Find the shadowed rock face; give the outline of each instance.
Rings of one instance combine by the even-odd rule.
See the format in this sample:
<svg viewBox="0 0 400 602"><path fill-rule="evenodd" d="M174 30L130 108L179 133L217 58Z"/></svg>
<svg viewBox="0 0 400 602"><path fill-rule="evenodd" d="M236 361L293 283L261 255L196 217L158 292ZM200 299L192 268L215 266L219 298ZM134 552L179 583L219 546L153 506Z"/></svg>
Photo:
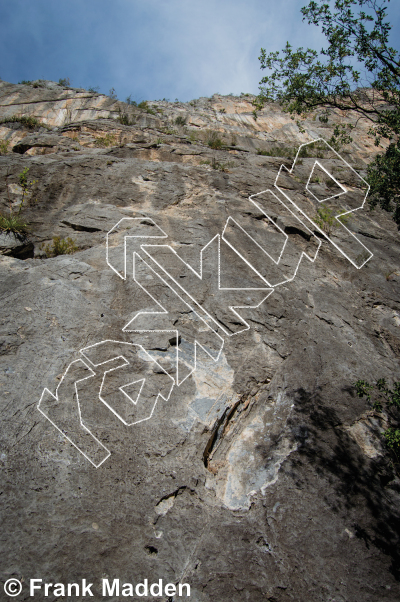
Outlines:
<svg viewBox="0 0 400 602"><path fill-rule="evenodd" d="M357 208L367 192L362 181L368 159L375 150L362 122L344 156L354 173L324 145L310 149L293 167L286 154L313 139L331 136L324 125L312 117L304 123L305 134L276 106L266 107L255 121L250 97L211 97L186 103L148 102L148 112L100 95L43 82L25 86L0 82L0 118L29 114L43 121L48 128L3 119L0 138L9 142L7 153L0 157L0 195L2 215L18 211L30 225L27 235L0 234L2 446L2 581L14 576L66 583L87 578L98 594L102 577L130 582L190 583L193 601L397 601L399 597L399 535L400 485L381 437L388 418L355 395L353 384L357 379L400 379L400 248L397 228L386 213L360 208L344 221L319 228L315 218L320 200L347 191L329 204L336 215ZM71 238L80 251L48 258L44 247L53 245L53 237ZM107 373L106 368L116 368L121 349L130 349L132 371ZM27 167L33 185L25 196L18 175ZM128 398L146 401L152 417L140 422L147 411L128 403ZM78 395L85 437L75 422ZM106 448L110 454L97 469L93 466ZM133 279L133 251L140 253ZM36 408L46 386L41 408L54 425ZM274 184L282 163L288 168L278 176L279 190ZM126 240L126 279L124 275L124 236ZM139 379L146 379L140 398ZM58 402L52 397L60 384Z"/></svg>

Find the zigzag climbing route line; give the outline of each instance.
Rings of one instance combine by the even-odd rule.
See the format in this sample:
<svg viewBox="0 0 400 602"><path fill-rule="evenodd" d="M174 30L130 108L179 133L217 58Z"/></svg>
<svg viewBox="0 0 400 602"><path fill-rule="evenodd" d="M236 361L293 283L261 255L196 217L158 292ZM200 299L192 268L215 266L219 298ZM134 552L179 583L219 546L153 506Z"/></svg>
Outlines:
<svg viewBox="0 0 400 602"><path fill-rule="evenodd" d="M277 190L283 195L290 205L295 207L312 225L312 227L322 233L332 245L358 269L362 267L374 256L369 250L345 225L346 218L353 212L363 208L370 189L368 183L322 138L315 141L326 145L329 149L341 162L343 167L339 179L346 180L355 177L358 182L359 186L346 187L325 168L327 160L323 158L315 161L307 182L305 189L318 203L327 206L327 202L331 200L332 217L337 221L339 237L334 231L330 234L322 229L321 225L315 221L315 217L310 212L311 205L305 201L307 197L304 193L296 201L285 192L284 179L287 174L294 175L298 167L298 159L302 148L307 147L307 144L300 146L291 169L289 170L282 164L274 184ZM341 192L323 198L319 198L317 182L313 181L313 175L319 170L326 174ZM315 174L314 180L320 179ZM340 197L341 203L336 202Z"/></svg>
<svg viewBox="0 0 400 602"><path fill-rule="evenodd" d="M209 324L207 320L208 316L199 306L197 311L179 294L170 287L167 281L163 278L148 264L136 254L134 279L137 283L152 299L160 310L139 311L122 330L126 332L134 332L139 334L138 340L146 348L144 333L160 333L171 332L175 333L176 361L176 383L179 387L196 368L197 352L198 348L202 349L208 356L217 361L223 348L224 340ZM158 299L153 298L144 285L149 274L158 281ZM185 341L186 360L182 360L180 348ZM140 278L138 267L143 267ZM180 377L182 371L185 375Z"/></svg>
<svg viewBox="0 0 400 602"><path fill-rule="evenodd" d="M46 387L37 408L97 469L111 453L84 423L84 404L96 398L126 426L132 426L152 418L159 398L168 401L175 386L179 387L196 369L199 353L203 353L215 361L219 360L225 339L251 328L242 312L259 308L278 286L294 280L303 258L314 263L322 243L315 233L322 235L359 270L373 255L344 223L348 215L364 206L370 186L323 139L300 145L291 169L281 165L274 184L275 190L266 190L249 197L248 202L261 214L262 228L248 228L238 212L234 212L222 221L220 231L200 251L200 267L197 271L185 261L167 241L169 235L149 217L123 218L106 235L106 262L118 277L125 281L131 267L133 280L154 304L153 308L138 311L121 330L130 334L131 343L106 339L79 351L88 363L79 358L69 364L54 396ZM300 181L297 174L302 149L316 142L323 145L341 161L341 173L332 176L323 157L314 161L304 188L292 184ZM248 272L249 281L258 281L259 286L241 288L222 286L223 258L227 253L233 262ZM310 196L336 220L338 228L336 232L326 232L312 213ZM329 179L330 193L327 197L318 172ZM160 353L166 338L172 352ZM102 374L101 385L92 377ZM95 380L98 388L94 394L91 385ZM160 341L156 353L154 341ZM348 179L356 183L349 186Z"/></svg>

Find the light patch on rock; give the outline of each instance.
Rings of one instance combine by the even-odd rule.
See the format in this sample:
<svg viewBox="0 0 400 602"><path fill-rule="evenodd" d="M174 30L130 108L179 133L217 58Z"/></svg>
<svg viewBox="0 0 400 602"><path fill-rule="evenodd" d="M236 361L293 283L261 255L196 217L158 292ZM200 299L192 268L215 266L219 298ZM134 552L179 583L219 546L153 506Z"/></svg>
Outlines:
<svg viewBox="0 0 400 602"><path fill-rule="evenodd" d="M219 471L217 477L209 477L208 486L214 488L217 495L226 506L233 510L250 509L251 497L260 492L264 494L267 488L276 483L281 465L290 454L297 449L297 444L292 442L284 433L287 420L292 407L291 399L283 393L278 393L275 400L271 400L268 405L260 404L250 421L241 432L234 437L224 464ZM218 463L218 454L215 459Z"/></svg>
<svg viewBox="0 0 400 602"><path fill-rule="evenodd" d="M357 443L365 455L370 458L373 459L383 456L384 453L381 441L381 437L383 432L388 426L385 414L378 414L375 412L369 412L364 415L352 425L344 428Z"/></svg>
<svg viewBox="0 0 400 602"><path fill-rule="evenodd" d="M231 406L239 398L233 389L234 375L234 370L229 366L224 353L221 353L218 361L214 362L211 358L203 358L197 362L197 367L192 376L195 386L195 394L187 408L187 415L183 418L179 420L173 420L174 423L187 433L194 425L198 421L211 428L217 419L225 412L226 408Z"/></svg>
<svg viewBox="0 0 400 602"><path fill-rule="evenodd" d="M158 515L162 515L163 516L173 507L175 500L175 495L173 495L161 500L155 507L155 511Z"/></svg>

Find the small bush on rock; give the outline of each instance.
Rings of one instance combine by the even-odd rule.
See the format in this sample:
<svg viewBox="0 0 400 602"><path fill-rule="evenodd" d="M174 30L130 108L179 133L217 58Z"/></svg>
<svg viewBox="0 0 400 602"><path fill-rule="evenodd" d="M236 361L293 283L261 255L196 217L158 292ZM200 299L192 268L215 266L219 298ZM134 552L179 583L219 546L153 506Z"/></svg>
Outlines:
<svg viewBox="0 0 400 602"><path fill-rule="evenodd" d="M224 144L223 140L219 137L219 133L211 130L206 133L206 142L210 148L217 150L221 150L224 146Z"/></svg>
<svg viewBox="0 0 400 602"><path fill-rule="evenodd" d="M36 118L32 116L20 115L13 115L9 117L5 117L0 119L0 124L13 123L19 123L28 128L32 130L36 128L43 127L47 129L50 129L48 125L42 122Z"/></svg>
<svg viewBox="0 0 400 602"><path fill-rule="evenodd" d="M148 102L146 101L141 101L137 106L138 108L143 110L148 113L153 115L157 115L157 112L153 109L148 106Z"/></svg>
<svg viewBox="0 0 400 602"><path fill-rule="evenodd" d="M8 147L10 143L10 141L8 140L1 140L0 143L0 155L4 155L8 153Z"/></svg>
<svg viewBox="0 0 400 602"><path fill-rule="evenodd" d="M116 144L115 137L116 136L109 134L107 134L103 137L101 137L97 138L94 144L98 147L106 147L111 146Z"/></svg>
<svg viewBox="0 0 400 602"><path fill-rule="evenodd" d="M24 205L25 201L32 202L32 194L34 185L37 183L37 180L28 181L28 175L29 168L25 167L22 172L18 176L19 184L22 189L22 198L17 212L14 212L9 194L8 183L7 186L9 209L9 214L7 215L0 214L0 230L10 233L19 234L25 234L28 229L28 224L24 222L20 215ZM7 182L8 174L6 177L6 184Z"/></svg>
<svg viewBox="0 0 400 602"><path fill-rule="evenodd" d="M175 124L179 126L183 126L187 124L186 123L187 119L181 116L177 116L175 120Z"/></svg>
<svg viewBox="0 0 400 602"><path fill-rule="evenodd" d="M28 224L23 221L18 214L11 213L7 216L0 214L0 230L9 233L21 234L25 234L28 229Z"/></svg>
<svg viewBox="0 0 400 602"><path fill-rule="evenodd" d="M78 251L80 247L76 246L76 245L74 240L69 237L65 239L55 236L52 244L47 244L45 247L43 243L40 247L40 249L43 249L45 253L48 258L66 254L72 254Z"/></svg>
<svg viewBox="0 0 400 602"><path fill-rule="evenodd" d="M314 219L315 222L329 237L332 233L333 229L339 225L338 220L344 225L348 222L348 216L344 215L336 219L335 215L332 210L328 207L321 206L317 210L316 215Z"/></svg>

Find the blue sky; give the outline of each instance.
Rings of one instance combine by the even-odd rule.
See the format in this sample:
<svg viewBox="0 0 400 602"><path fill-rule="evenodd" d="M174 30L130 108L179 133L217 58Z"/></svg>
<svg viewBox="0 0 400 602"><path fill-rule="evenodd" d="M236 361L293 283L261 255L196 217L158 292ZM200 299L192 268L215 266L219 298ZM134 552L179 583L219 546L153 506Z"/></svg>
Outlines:
<svg viewBox="0 0 400 602"><path fill-rule="evenodd" d="M261 46L271 50L281 50L288 39L294 47L302 46L320 49L324 40L318 28L302 23L300 8L309 2L305 0L0 0L0 76L3 80L15 82L22 80L69 78L73 87L97 87L105 94L114 87L119 99L124 99L131 94L134 100L177 99L184 101L218 92L222 94L248 92L257 93L259 81L263 74L260 70L258 58ZM394 38L399 38L400 24L400 8L398 0L393 0L389 5Z"/></svg>

